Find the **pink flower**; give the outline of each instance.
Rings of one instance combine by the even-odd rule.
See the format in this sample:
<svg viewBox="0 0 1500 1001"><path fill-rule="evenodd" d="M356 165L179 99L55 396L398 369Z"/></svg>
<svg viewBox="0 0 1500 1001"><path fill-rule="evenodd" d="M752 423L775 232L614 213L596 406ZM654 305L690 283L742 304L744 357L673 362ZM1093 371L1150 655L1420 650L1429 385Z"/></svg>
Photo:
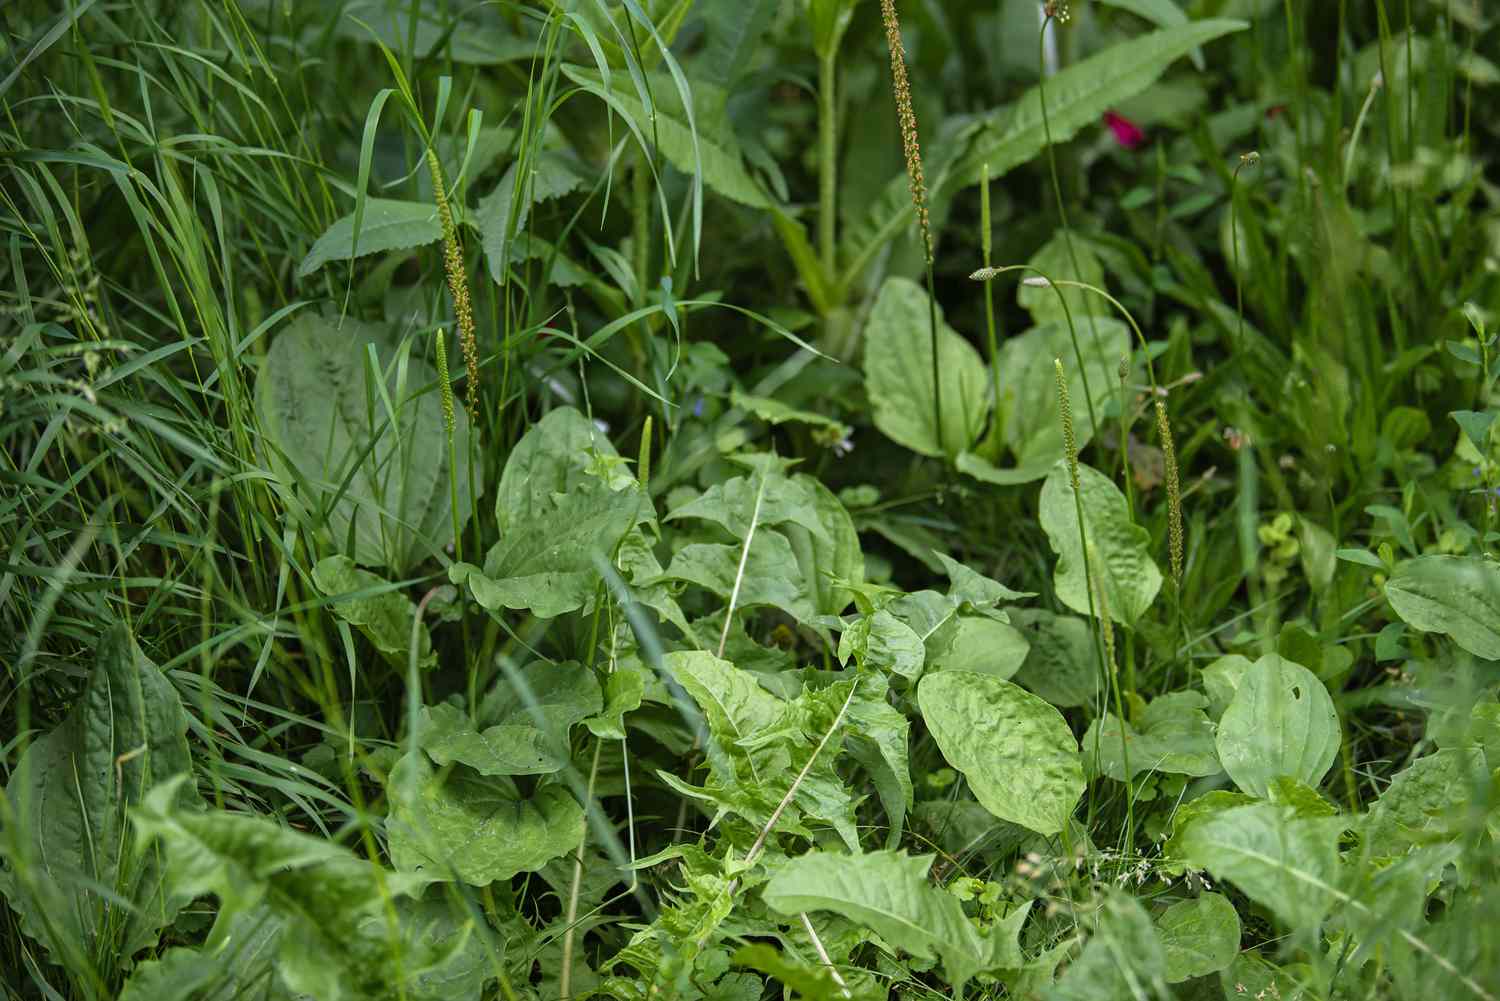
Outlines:
<svg viewBox="0 0 1500 1001"><path fill-rule="evenodd" d="M1144 144L1146 140L1146 134L1137 124L1113 111L1104 113L1104 123L1109 128L1118 144L1124 148L1133 150Z"/></svg>

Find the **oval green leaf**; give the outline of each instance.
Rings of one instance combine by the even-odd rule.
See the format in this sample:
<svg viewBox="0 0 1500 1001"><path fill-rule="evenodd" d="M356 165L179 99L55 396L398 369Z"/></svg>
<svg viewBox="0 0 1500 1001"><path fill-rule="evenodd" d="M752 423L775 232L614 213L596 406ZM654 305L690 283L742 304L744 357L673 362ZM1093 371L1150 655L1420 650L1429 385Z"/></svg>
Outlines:
<svg viewBox="0 0 1500 1001"><path fill-rule="evenodd" d="M1168 908L1157 920L1157 927L1165 951L1165 979L1171 984L1217 972L1230 966L1238 955L1241 935L1241 923L1234 905L1225 897L1217 893L1206 892L1194 899L1181 901Z"/></svg>
<svg viewBox="0 0 1500 1001"><path fill-rule="evenodd" d="M1266 797L1274 780L1284 775L1315 787L1331 766L1340 746L1340 726L1335 707L1323 683L1310 670L1274 654L1267 654L1245 672L1219 724L1215 742L1224 768L1240 789L1259 797Z"/></svg>
<svg viewBox="0 0 1500 1001"><path fill-rule="evenodd" d="M979 803L996 816L1047 836L1061 831L1086 786L1078 744L1059 711L1018 686L991 675L956 670L928 673L918 685L918 702L925 721L948 762L964 774Z"/></svg>
<svg viewBox="0 0 1500 1001"><path fill-rule="evenodd" d="M1125 497L1108 477L1085 465L1078 466L1083 527L1081 532L1073 485L1066 465L1059 461L1048 476L1040 495L1040 522L1059 558L1053 581L1058 598L1072 610L1085 614L1102 615L1100 592L1112 620L1133 626L1150 606L1161 586L1162 577L1149 552L1150 533L1132 521ZM1092 600L1089 591L1089 574L1098 589ZM1085 545L1089 556L1085 566Z"/></svg>
<svg viewBox="0 0 1500 1001"><path fill-rule="evenodd" d="M939 375L941 405L939 414L934 401L933 358L928 297L922 288L906 278L889 278L882 287L866 328L865 376L875 424L888 438L920 454L934 457L955 456L972 444L982 430L989 407L986 368L975 349L942 320L942 309L937 309Z"/></svg>
<svg viewBox="0 0 1500 1001"><path fill-rule="evenodd" d="M1500 660L1500 564L1477 557L1431 555L1410 560L1400 565L1385 586L1387 598L1400 618L1415 629L1447 635L1464 650L1488 660Z"/></svg>

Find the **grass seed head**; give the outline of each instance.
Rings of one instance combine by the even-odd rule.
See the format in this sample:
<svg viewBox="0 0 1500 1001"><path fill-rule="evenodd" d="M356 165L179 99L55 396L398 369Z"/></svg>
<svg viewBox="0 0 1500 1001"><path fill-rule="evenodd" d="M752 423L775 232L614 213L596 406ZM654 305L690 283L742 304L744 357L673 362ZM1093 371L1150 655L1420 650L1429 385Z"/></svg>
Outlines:
<svg viewBox="0 0 1500 1001"><path fill-rule="evenodd" d="M912 102L899 21L894 0L881 0L881 11L890 55L893 90L896 102L911 196L921 234L925 259L931 265L933 258L933 244L917 122Z"/></svg>

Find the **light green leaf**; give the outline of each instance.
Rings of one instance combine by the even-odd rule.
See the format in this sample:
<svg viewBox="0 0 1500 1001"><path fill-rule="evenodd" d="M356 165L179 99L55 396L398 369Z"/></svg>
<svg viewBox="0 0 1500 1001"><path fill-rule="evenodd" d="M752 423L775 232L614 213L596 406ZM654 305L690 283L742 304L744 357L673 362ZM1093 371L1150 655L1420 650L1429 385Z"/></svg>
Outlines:
<svg viewBox="0 0 1500 1001"><path fill-rule="evenodd" d="M671 522L689 518L708 521L721 526L732 536L741 540L756 526L796 525L813 534L828 538L818 512L818 495L813 486L817 481L809 477L789 478L778 472L767 471L762 484L762 475L737 476L713 485L693 499L672 509L663 520Z"/></svg>
<svg viewBox="0 0 1500 1001"><path fill-rule="evenodd" d="M1241 923L1234 905L1223 895L1206 891L1195 899L1181 901L1168 908L1156 921L1165 954L1165 978L1168 983L1176 983L1217 972L1230 966L1238 954L1241 932Z"/></svg>
<svg viewBox="0 0 1500 1001"><path fill-rule="evenodd" d="M1047 836L1062 831L1084 789L1084 774L1077 744L1058 710L1013 684L988 675L962 671L945 671L925 674L918 687L918 700L922 715L948 762L964 774L978 801L993 814Z"/></svg>
<svg viewBox="0 0 1500 1001"><path fill-rule="evenodd" d="M397 869L437 880L456 878L478 887L528 871L536 871L552 859L576 849L584 834L584 810L564 787L544 785L529 799L522 798L510 778L485 777L459 764L442 774L435 773L422 752L413 751L399 759L387 780L389 811L387 826L391 858Z"/></svg>
<svg viewBox="0 0 1500 1001"><path fill-rule="evenodd" d="M1160 27L1166 28L1186 24L1188 19L1179 6L1172 0L1099 0L1106 5L1128 11Z"/></svg>
<svg viewBox="0 0 1500 1001"><path fill-rule="evenodd" d="M928 643L939 631L960 613L961 602L953 597L930 590L923 590L900 596L890 602L885 608L910 627L924 644Z"/></svg>
<svg viewBox="0 0 1500 1001"><path fill-rule="evenodd" d="M518 671L518 684L504 677L482 702L479 725L461 709L446 703L421 709L419 744L439 766L459 762L484 775L528 775L554 773L565 766L570 758L569 733L572 726L603 709L601 691L591 672L574 661L560 664L537 663Z"/></svg>
<svg viewBox="0 0 1500 1001"><path fill-rule="evenodd" d="M801 622L810 622L819 615L813 597L807 591L796 556L785 535L768 528L759 528L754 534L742 575L740 566L743 544L691 543L677 552L659 581L677 580L693 583L727 600L734 591L736 579L740 581L736 608L769 606L781 609Z"/></svg>
<svg viewBox="0 0 1500 1001"><path fill-rule="evenodd" d="M1322 682L1307 669L1272 653L1261 657L1244 675L1218 726L1216 745L1225 770L1242 790L1257 796L1266 797L1273 780L1283 775L1310 785L1317 785L1337 756L1341 738L1339 721L1332 700Z"/></svg>
<svg viewBox="0 0 1500 1001"><path fill-rule="evenodd" d="M1175 60L1224 35L1248 27L1242 20L1212 19L1182 25L1122 41L1051 76L1046 82L1047 118L1044 126L1040 87L1030 88L1015 104L991 116L954 172L956 184L976 184L986 164L992 181L1033 158L1046 147L1049 128L1052 143L1066 143L1086 127L1096 125L1106 111L1149 87Z"/></svg>
<svg viewBox="0 0 1500 1001"><path fill-rule="evenodd" d="M300 520L310 524L326 516L326 531L340 547L353 531L354 549L346 555L362 565L388 566L397 573L441 552L453 537L448 456L436 371L413 352L397 365L400 340L391 329L346 318L339 324L333 317L301 313L273 341L256 386L258 410L285 496ZM373 387L375 404L368 407L366 369L371 348L389 371L383 379L397 418L391 423L378 385ZM460 526L469 518L468 462L460 460L456 471ZM455 451L460 458L468 453L468 418L460 408L455 415ZM482 490L482 476L471 488L476 494Z"/></svg>
<svg viewBox="0 0 1500 1001"><path fill-rule="evenodd" d="M1300 818L1288 807L1265 802L1210 812L1196 818L1174 836L1174 843L1189 863L1233 884L1248 896L1269 909L1291 929L1316 928L1336 902L1346 898L1337 888L1341 877L1336 841L1347 824L1342 818Z"/></svg>
<svg viewBox="0 0 1500 1001"><path fill-rule="evenodd" d="M1131 895L1112 889L1105 896L1094 932L1080 956L1071 962L1062 976L1043 996L1048 1001L1097 1001L1101 999L1145 999L1164 995L1165 953L1158 934L1141 904Z"/></svg>
<svg viewBox="0 0 1500 1001"><path fill-rule="evenodd" d="M1015 681L1055 706L1068 707L1084 705L1094 698L1101 687L1101 668L1088 621L1071 616L1058 615L1042 609L1012 609L1008 614L1029 644L1028 656L1014 676Z"/></svg>
<svg viewBox="0 0 1500 1001"><path fill-rule="evenodd" d="M908 625L887 609L882 608L869 615L863 616L841 635L838 656L845 663L852 654L861 668L893 672L909 679L915 679L921 673L925 660L925 648L922 638Z"/></svg>
<svg viewBox="0 0 1500 1001"><path fill-rule="evenodd" d="M762 893L770 908L786 915L825 909L871 929L887 942L919 958L942 958L947 980L958 993L969 978L983 971L1020 966L1023 962L1017 938L1030 907L1022 906L987 934L967 919L957 898L933 885L926 877L934 856L910 856L897 852L884 851L852 856L817 851L789 861L776 871Z"/></svg>
<svg viewBox="0 0 1500 1001"><path fill-rule="evenodd" d="M571 160L554 151L542 151L529 162L529 180L521 194L519 208L514 209L519 161L512 164L490 192L480 199L471 221L479 230L489 272L495 282L504 284L503 267L523 259L515 244L527 241L527 255L533 252L528 241L519 238L527 232L526 224L532 207L575 191L583 182Z"/></svg>
<svg viewBox="0 0 1500 1001"><path fill-rule="evenodd" d="M528 609L541 618L549 618L589 606L601 584L596 559L611 559L628 532L635 526L644 497L633 487L616 493L598 481L555 497L555 506L540 512L537 520L502 535L488 553L482 571L466 563L450 566L450 579L456 584L466 584L477 602L492 612L501 608Z"/></svg>
<svg viewBox="0 0 1500 1001"><path fill-rule="evenodd" d="M344 216L331 225L316 241L298 268L298 277L306 277L330 261L350 260L357 254L361 257L377 253L426 245L442 239L443 233L436 206L434 202L415 202L378 198L367 198L355 244L354 212Z"/></svg>
<svg viewBox="0 0 1500 1001"><path fill-rule="evenodd" d="M392 872L378 872L374 865L327 839L296 832L259 817L183 808L181 796L185 776L153 788L131 817L143 839L159 840L173 891L187 898L213 893L219 900L221 922L261 906L284 925L277 946L277 966L282 980L293 993L309 994L326 1000L387 998L400 969L422 969L439 958L410 942L392 945L402 931L383 920L390 898L411 892L423 881ZM382 920L369 926L364 919L375 914Z"/></svg>
<svg viewBox="0 0 1500 1001"><path fill-rule="evenodd" d="M1215 745L1215 728L1203 711L1208 701L1198 692L1182 691L1161 696L1153 700L1139 715L1134 724L1122 724L1129 760L1129 778L1144 772L1161 772L1201 777L1216 774L1221 770ZM1086 761L1092 774L1103 774L1120 782L1127 779L1121 740L1122 723L1114 714L1107 714L1091 724L1082 744Z"/></svg>
<svg viewBox="0 0 1500 1001"><path fill-rule="evenodd" d="M1091 318L1106 314L1111 307L1103 297L1089 290L1067 286L1038 287L1020 283L1017 288L1017 304L1029 312L1038 327L1054 324L1065 329L1070 317L1081 345L1093 347L1092 338L1097 327L1091 326ZM1103 264L1086 241L1074 236L1070 254L1067 236L1060 230L1033 255L1028 265L1053 281L1073 281L1104 288ZM1096 379L1096 393L1110 384L1100 385ZM1072 265L1075 257L1078 263L1077 269ZM1070 352L1062 357L1072 360ZM1062 300L1068 305L1065 311ZM1118 353L1113 360L1118 363Z"/></svg>
<svg viewBox="0 0 1500 1001"><path fill-rule="evenodd" d="M402 970L406 975L404 996L412 1001L477 1001L485 984L495 978L494 962L481 936L496 934L489 928L480 929L459 904L445 898L439 887L429 887L421 898L398 898L394 903L398 923L407 937L432 958L425 967L408 965ZM386 915L367 916L362 930L371 935L386 932Z"/></svg>
<svg viewBox="0 0 1500 1001"><path fill-rule="evenodd" d="M850 755L862 764L870 775L889 821L887 848L894 849L899 843L906 813L913 805L914 791L909 768L909 725L905 716L887 701L887 686L882 678L872 675L864 678L849 706L846 744Z"/></svg>
<svg viewBox="0 0 1500 1001"><path fill-rule="evenodd" d="M704 748L711 770L707 785L699 789L666 772L657 773L680 793L717 805L720 814L735 813L759 828L783 800L800 770L811 761L811 766L778 821L778 829L811 836L801 824L804 816L827 822L853 850L858 848L852 792L833 766L852 721L847 717L837 730L833 725L854 681L840 681L824 688L806 691L792 702L783 701L764 689L754 675L704 652L671 652L664 657L664 666L701 708L709 726ZM832 733L829 743L813 756L825 734Z"/></svg>
<svg viewBox="0 0 1500 1001"><path fill-rule="evenodd" d="M1062 454L1062 439L1059 431L1055 441L1044 448L1039 446L1035 448L1036 456L1026 460L1024 464L1008 467L998 467L979 455L969 451L960 452L955 461L955 467L958 471L979 481L1001 486L1015 486L1044 478ZM1002 383L1002 399L1006 394L1006 389Z"/></svg>
<svg viewBox="0 0 1500 1001"><path fill-rule="evenodd" d="M949 596L956 602L966 602L975 609L982 610L993 608L1002 603L1014 602L1030 597L1034 597L1036 593L1015 591L996 581L975 571L941 552L935 552L935 556L940 561L951 581Z"/></svg>
<svg viewBox="0 0 1500 1001"><path fill-rule="evenodd" d="M803 588L810 597L818 614L826 616L840 615L853 599L853 591L834 582L845 581L857 586L864 582L864 559L853 520L838 498L817 479L805 474L797 474L792 481L807 491L816 525L815 529L797 522L785 525L782 530L793 550L803 579Z"/></svg>
<svg viewBox="0 0 1500 1001"><path fill-rule="evenodd" d="M654 114L644 106L629 77L616 74L607 90L596 71L565 64L562 71L578 85L611 103L620 113L634 121L647 141L654 141L667 160L688 175L701 177L703 183L725 197L752 208L768 209L773 205L745 168L722 111L726 103L724 92L707 81L696 81L693 87L694 123L697 127L696 148L693 133L671 78L659 75L652 78L649 89L656 104Z"/></svg>
<svg viewBox="0 0 1500 1001"><path fill-rule="evenodd" d="M558 507L557 496L602 482L615 491L623 490L635 479L619 467L620 457L606 435L590 420L573 407L561 407L551 411L528 430L513 447L502 472L494 506L496 521L501 535L509 534L545 518Z"/></svg>
<svg viewBox="0 0 1500 1001"><path fill-rule="evenodd" d="M1072 402L1075 433L1081 449L1096 433L1087 402L1091 393L1096 417L1117 390L1119 359L1130 350L1130 332L1124 323L1112 318L1076 315L1077 350L1067 324L1059 322L1046 323L1007 339L1000 348L998 365L1002 376L996 419L991 435L999 438L1013 458L1014 467L997 468L972 455L965 456L959 470L978 479L1003 484L1026 482L1044 477L1064 454L1054 360L1062 360ZM1050 301L1055 304L1055 292L1049 291ZM1081 353L1083 368L1077 362Z"/></svg>
<svg viewBox="0 0 1500 1001"><path fill-rule="evenodd" d="M1053 581L1059 599L1072 610L1086 614L1090 611L1089 573L1097 589L1092 602L1097 616L1104 613L1098 592L1102 592L1110 618L1132 627L1150 606L1160 588L1163 579L1149 552L1150 533L1143 527L1132 522L1125 498L1109 478L1084 464L1079 466L1083 521L1082 538L1073 487L1066 464L1059 462L1048 476L1040 495L1040 521L1054 552L1060 554ZM1086 573L1084 554L1085 542L1088 548L1088 564Z"/></svg>
<svg viewBox="0 0 1500 1001"><path fill-rule="evenodd" d="M331 608L338 617L357 627L390 662L404 667L408 659L416 608L411 600L379 576L357 568L352 560L341 554L321 559L313 568L312 580L322 594L335 598L364 591L380 591L363 597L344 598L333 602ZM436 664L427 627L421 624L417 629L419 665L429 668Z"/></svg>
<svg viewBox="0 0 1500 1001"><path fill-rule="evenodd" d="M935 421L932 348L927 293L909 279L892 277L883 284L866 326L864 370L875 424L887 437L921 455L953 457L970 446L982 430L989 407L987 370L975 349L942 320L942 310L937 309L939 374L941 390L941 433Z"/></svg>
<svg viewBox="0 0 1500 1001"><path fill-rule="evenodd" d="M1362 833L1367 850L1376 858L1403 855L1414 845L1451 831L1460 825L1464 810L1490 777L1485 752L1478 748L1447 748L1417 759L1397 774L1370 809L1362 824Z"/></svg>
<svg viewBox="0 0 1500 1001"><path fill-rule="evenodd" d="M1209 698L1210 714L1219 719L1232 700L1244 675L1253 666L1253 662L1240 654L1230 654L1218 658L1202 669L1203 684Z"/></svg>
<svg viewBox="0 0 1500 1001"><path fill-rule="evenodd" d="M1245 794L1224 789L1214 789L1177 806L1172 813L1168 836L1162 847L1162 857L1176 862L1185 862L1186 858L1180 843L1180 835L1190 827L1193 822L1202 817L1241 806L1257 803L1256 799Z"/></svg>
<svg viewBox="0 0 1500 1001"><path fill-rule="evenodd" d="M1445 634L1466 651L1488 660L1500 660L1500 565L1479 557L1431 555L1416 558L1400 564L1385 585L1386 595L1396 613L1409 625L1421 631Z"/></svg>
<svg viewBox="0 0 1500 1001"><path fill-rule="evenodd" d="M604 707L598 714L583 721L590 731L598 738L624 740L624 715L640 707L645 690L645 676L639 667L620 663L607 677L604 688Z"/></svg>
<svg viewBox="0 0 1500 1001"><path fill-rule="evenodd" d="M845 33L852 20L854 9L860 0L808 0L807 9L814 49L821 59L836 52Z"/></svg>
<svg viewBox="0 0 1500 1001"><path fill-rule="evenodd" d="M221 918L215 925L208 942L201 948L175 947L156 958L140 962L122 988L119 1001L234 1001L245 996L245 984L264 984L253 996L264 1001L293 1001L293 997L274 969L284 923L263 905Z"/></svg>
<svg viewBox="0 0 1500 1001"><path fill-rule="evenodd" d="M454 564L449 571L451 581L467 586L477 601L487 609L527 609L545 619L590 606L602 584L596 560L613 559L621 544L638 524L652 520L649 502L606 438L575 409L563 408L550 413L524 435L512 451L502 476L495 507L500 540L488 551L482 571L469 564Z"/></svg>
<svg viewBox="0 0 1500 1001"><path fill-rule="evenodd" d="M986 616L957 615L932 635L927 644L929 669L940 671L950 670L971 671L1004 679L1013 677L1027 657L1029 645L1024 635L1014 627Z"/></svg>
<svg viewBox="0 0 1500 1001"><path fill-rule="evenodd" d="M790 990L793 997L806 1001L881 1001L888 996L880 989L860 990L859 986L872 985L849 985L847 972L844 976L844 986L834 979L832 971L820 963L795 960L765 942L740 947L732 956L732 962L738 966L746 966L766 974Z"/></svg>
<svg viewBox="0 0 1500 1001"><path fill-rule="evenodd" d="M186 738L188 720L175 689L157 666L145 657L123 623L109 626L100 640L83 692L58 727L29 744L4 790L16 826L8 833L6 851L12 871L5 890L25 932L46 946L54 963L85 963L104 952L128 956L152 944L188 898L169 890L160 853L143 850L125 822L127 811L163 779L190 772L192 763ZM176 787L174 803L184 806L200 802L196 789L188 782ZM100 893L101 887L129 902L129 913Z"/></svg>
<svg viewBox="0 0 1500 1001"><path fill-rule="evenodd" d="M811 427L824 429L842 439L848 436L851 430L847 425L819 413L795 408L771 397L753 396L734 388L731 392L731 406L748 412L772 425L778 425L789 422L805 424Z"/></svg>

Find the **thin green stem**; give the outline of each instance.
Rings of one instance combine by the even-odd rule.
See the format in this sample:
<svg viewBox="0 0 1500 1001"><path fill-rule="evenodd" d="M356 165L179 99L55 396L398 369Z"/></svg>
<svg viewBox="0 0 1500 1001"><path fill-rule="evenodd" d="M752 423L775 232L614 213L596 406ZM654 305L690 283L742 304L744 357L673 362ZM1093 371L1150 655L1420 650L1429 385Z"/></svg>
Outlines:
<svg viewBox="0 0 1500 1001"><path fill-rule="evenodd" d="M820 259L826 282L831 284L837 277L836 247L837 147L837 50L833 48L820 61L819 90L819 245Z"/></svg>
<svg viewBox="0 0 1500 1001"><path fill-rule="evenodd" d="M1000 413L1001 386L999 364L997 326L991 285L986 281L983 285L989 364L991 375L994 422L989 439L998 444L1002 442L1003 430ZM981 167L981 239L982 265L986 268L992 267L992 223L989 166L987 161Z"/></svg>

